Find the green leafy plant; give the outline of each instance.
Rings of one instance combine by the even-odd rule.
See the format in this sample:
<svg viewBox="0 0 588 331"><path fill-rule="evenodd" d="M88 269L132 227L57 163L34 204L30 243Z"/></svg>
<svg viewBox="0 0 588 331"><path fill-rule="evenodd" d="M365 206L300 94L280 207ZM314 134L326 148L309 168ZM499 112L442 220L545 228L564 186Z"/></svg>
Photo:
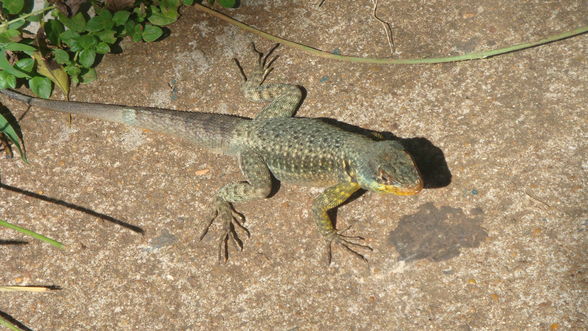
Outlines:
<svg viewBox="0 0 588 331"><path fill-rule="evenodd" d="M10 330L15 331L20 331L20 329L16 327L16 326L0 316L0 326L3 326Z"/></svg>
<svg viewBox="0 0 588 331"><path fill-rule="evenodd" d="M15 230L24 234L40 240L54 246L58 248L64 248L63 244L57 241L42 235L21 227L15 225L8 222L4 220L0 219L0 227L4 227L6 228ZM11 292L17 291L38 292L46 292L55 289L54 287L50 286L0 286L0 292L10 291ZM0 316L0 325L8 329L17 331L21 330L21 329L6 319Z"/></svg>
<svg viewBox="0 0 588 331"><path fill-rule="evenodd" d="M100 57L118 48L118 43L127 36L136 42L155 42L165 35L165 26L175 22L179 17L179 8L182 4L191 6L195 0L47 0L51 3L39 10L34 11L25 5L25 0L0 0L0 88L14 88L25 82L34 94L47 99L52 93L54 83L68 95L70 84L89 83L97 78L95 67ZM236 0L217 0L222 7L232 7L236 5ZM41 27L34 33L27 30L33 22L39 22Z"/></svg>
<svg viewBox="0 0 588 331"><path fill-rule="evenodd" d="M19 137L14 128L9 122L4 115L0 114L0 143L4 148L7 155L11 156L11 152L8 143L6 143L6 139L16 146L17 149L22 160L28 163L26 156L25 150L21 146Z"/></svg>
<svg viewBox="0 0 588 331"><path fill-rule="evenodd" d="M58 248L63 248L64 246L63 244L57 241L32 231L15 225L8 222L4 220L0 219L0 226L15 230L24 234L40 240L45 242Z"/></svg>
<svg viewBox="0 0 588 331"><path fill-rule="evenodd" d="M25 6L25 0L0 0L0 89L13 88L26 84L35 95L46 98L52 94L55 84L68 96L70 84L89 83L98 78L95 67L100 57L118 48L118 43L126 36L136 42L153 42L162 38L165 33L164 27L176 21L179 17L179 6L184 5L193 5L198 0L48 0L49 4L38 10ZM9 156L10 152L7 141L15 145L22 159L26 162L26 155L13 128L4 117L0 114L0 142ZM222 7L236 7L238 0L216 0ZM32 22L38 22L41 27L34 33L28 30ZM211 5L215 0L207 0Z"/></svg>

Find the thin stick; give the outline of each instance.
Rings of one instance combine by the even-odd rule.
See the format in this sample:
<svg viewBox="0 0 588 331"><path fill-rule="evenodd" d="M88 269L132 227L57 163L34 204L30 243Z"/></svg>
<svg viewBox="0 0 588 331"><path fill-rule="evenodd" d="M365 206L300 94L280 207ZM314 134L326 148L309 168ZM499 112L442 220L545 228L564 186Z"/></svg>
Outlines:
<svg viewBox="0 0 588 331"><path fill-rule="evenodd" d="M548 37L535 42L519 44L503 48L493 50L471 53L458 56L433 58L415 59L366 58L338 55L323 51L269 34L242 23L232 18L204 6L196 3L195 8L236 26L244 30L258 35L269 40L304 51L315 56L331 59L349 62L375 64L427 64L453 62L482 59L507 53L542 45L552 42L576 36L588 32L588 25L573 30Z"/></svg>
<svg viewBox="0 0 588 331"><path fill-rule="evenodd" d="M0 286L0 292L46 292L54 290L52 287L46 286Z"/></svg>
<svg viewBox="0 0 588 331"><path fill-rule="evenodd" d="M37 11L26 14L18 17L14 19L0 24L0 29L3 29L7 27L11 24L16 22L21 21L29 17L41 14L47 11L55 9L56 7L55 5L51 5Z"/></svg>
<svg viewBox="0 0 588 331"><path fill-rule="evenodd" d="M389 23L380 19L377 15L378 0L373 0L374 4L373 12L372 16L382 24L386 33L388 41L390 48L391 54L395 54L395 46L393 40L391 27Z"/></svg>

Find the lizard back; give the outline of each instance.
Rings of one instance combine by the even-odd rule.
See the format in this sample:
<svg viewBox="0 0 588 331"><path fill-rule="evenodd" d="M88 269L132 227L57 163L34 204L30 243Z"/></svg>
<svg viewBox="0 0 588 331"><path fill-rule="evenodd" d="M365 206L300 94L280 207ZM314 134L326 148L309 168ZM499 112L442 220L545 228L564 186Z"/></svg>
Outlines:
<svg viewBox="0 0 588 331"><path fill-rule="evenodd" d="M262 157L275 177L282 181L298 184L328 185L343 179L350 180L347 172L349 147L353 148L371 140L364 136L346 131L319 119L310 118L284 117L282 118L257 119L245 124L246 128L240 138L241 142L246 148L254 151ZM239 135L241 130L237 130L234 134Z"/></svg>

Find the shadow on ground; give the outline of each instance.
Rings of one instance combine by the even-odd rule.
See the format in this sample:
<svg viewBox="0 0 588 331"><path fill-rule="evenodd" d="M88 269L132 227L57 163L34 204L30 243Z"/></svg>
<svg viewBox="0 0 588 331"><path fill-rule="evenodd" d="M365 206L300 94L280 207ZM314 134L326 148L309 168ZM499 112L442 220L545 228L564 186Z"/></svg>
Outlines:
<svg viewBox="0 0 588 331"><path fill-rule="evenodd" d="M481 227L483 211L477 207L469 213L475 216L471 219L465 215L462 209L445 206L438 208L431 203L427 203L420 206L420 210L416 214L403 216L396 229L391 232L387 241L394 246L400 255L398 260L411 261L422 259L428 259L436 262L450 259L459 255L462 247L472 248L477 247L488 237L487 230Z"/></svg>

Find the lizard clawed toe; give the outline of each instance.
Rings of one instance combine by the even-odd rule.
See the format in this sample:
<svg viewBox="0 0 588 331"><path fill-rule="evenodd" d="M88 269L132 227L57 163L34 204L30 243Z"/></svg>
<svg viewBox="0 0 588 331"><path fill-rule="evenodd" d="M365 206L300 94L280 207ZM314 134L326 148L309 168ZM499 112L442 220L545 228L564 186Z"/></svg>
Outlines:
<svg viewBox="0 0 588 331"><path fill-rule="evenodd" d="M232 242L237 250L242 251L243 249L243 243L236 230L239 229L246 234L249 239L250 235L250 231L242 224L246 221L244 215L236 211L231 204L225 201L216 200L214 214L210 219L200 237L201 241L206 235L210 227L217 218L222 222L222 232L219 241L218 255L219 261L227 262L229 256L228 251L229 241Z"/></svg>
<svg viewBox="0 0 588 331"><path fill-rule="evenodd" d="M362 244L355 241L364 241L365 238L358 236L349 236L342 234L347 231L351 226L350 226L345 229L340 231L335 231L327 237L328 255L328 265L330 265L332 261L332 248L333 244L337 244L344 248L346 251L359 258L363 261L367 263L368 261L363 254L359 253L356 249L364 249L370 251L374 250L368 245Z"/></svg>
<svg viewBox="0 0 588 331"><path fill-rule="evenodd" d="M280 45L279 43L276 43L268 52L264 54L263 52L257 50L253 41L250 45L250 46L253 52L255 52L258 56L258 63L259 67L266 68L264 67L269 67L271 64L279 56L275 56L271 61L267 61L269 57Z"/></svg>
<svg viewBox="0 0 588 331"><path fill-rule="evenodd" d="M270 56L273 52L279 45L278 43L273 47L266 53L261 52L256 49L254 43L251 43L251 50L257 54L257 68L253 72L250 78L248 78L245 71L238 60L239 59L233 58L239 70L241 75L244 82L253 81L257 86L261 86L266 78L271 72L273 69L272 64L278 59L279 55L277 55L269 59Z"/></svg>
<svg viewBox="0 0 588 331"><path fill-rule="evenodd" d="M260 77L256 80L259 80L259 86L261 86L266 78L274 68L272 66L279 56L277 55L269 59L274 50L279 46L279 43L274 45L270 50L266 53L261 52L256 49L254 43L251 43L251 48L258 56L257 63L257 67L253 74L257 77Z"/></svg>
<svg viewBox="0 0 588 331"><path fill-rule="evenodd" d="M246 82L248 80L243 68L239 62L237 58L233 58L233 59L237 66L241 75L243 81Z"/></svg>

